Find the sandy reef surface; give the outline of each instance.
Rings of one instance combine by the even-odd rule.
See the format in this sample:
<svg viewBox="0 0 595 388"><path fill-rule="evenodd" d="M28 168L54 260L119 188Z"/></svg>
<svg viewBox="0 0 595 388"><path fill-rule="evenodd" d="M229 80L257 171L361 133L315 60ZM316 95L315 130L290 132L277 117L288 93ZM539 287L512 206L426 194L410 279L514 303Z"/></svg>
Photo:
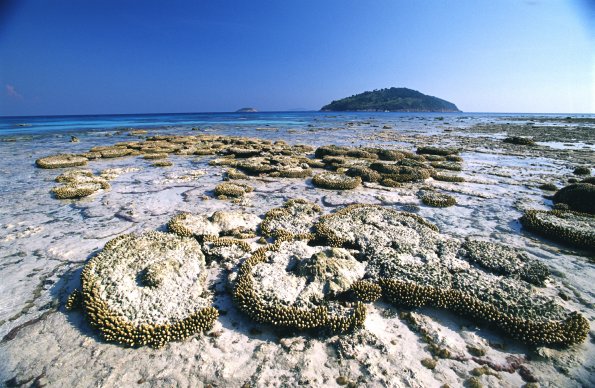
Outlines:
<svg viewBox="0 0 595 388"><path fill-rule="evenodd" d="M214 123L193 131L190 126L148 128L146 133L131 135L130 130L80 132L76 143L70 142L70 134L0 137L0 384L7 386L171 386L252 387L269 386L454 387L479 383L483 386L518 387L533 381L540 386L565 387L595 386L595 276L594 253L554 243L524 230L518 220L526 209L550 209L553 203L539 186L547 182L563 188L577 166L595 167L595 121L545 117L437 115L392 116L372 113L367 116L313 114L296 123L240 124ZM64 305L69 293L80 286L80 272L88 259L99 252L107 241L126 233L167 230L167 221L180 212L209 215L217 211L239 211L260 216L294 198L303 198L320 206L324 214L354 203L378 204L397 210L413 211L436 225L443 234L462 240L471 237L501 243L524 252L548 267L552 274L543 293L563 296L563 308L581 313L592 326L586 341L566 349L527 346L472 321L443 310L430 308L404 309L382 302L368 304L364 327L349 334L321 335L284 330L254 322L234 306L227 283L232 264L206 262L206 286L214 293L212 303L220 312L212 330L160 348L126 348L101 340L80 311L66 312ZM411 150L428 145L461 149L463 182L457 183L429 179L392 188L366 183L350 191L317 189L308 178L254 177L237 181L254 188L238 200L217 200L213 190L223 181L225 166L209 165L216 155L192 156L170 155L171 167L155 167L140 156L92 160L84 167L96 174L111 168L110 188L77 200L58 200L51 195L55 177L69 169L36 169L34 160L52 154L85 152L92 147L137 140L156 135L199 135L204 134L245 136L316 147L329 144ZM454 197L457 205L443 208L422 205L418 193L423 186ZM537 145L529 147L502 142L506 136L532 136ZM448 351L449 357L437 357L429 348L433 344Z"/></svg>

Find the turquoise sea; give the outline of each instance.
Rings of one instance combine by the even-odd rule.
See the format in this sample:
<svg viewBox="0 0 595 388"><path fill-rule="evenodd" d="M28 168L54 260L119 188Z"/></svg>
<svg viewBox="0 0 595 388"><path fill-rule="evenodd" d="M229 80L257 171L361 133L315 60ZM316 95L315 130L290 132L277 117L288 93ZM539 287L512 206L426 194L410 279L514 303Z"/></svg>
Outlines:
<svg viewBox="0 0 595 388"><path fill-rule="evenodd" d="M586 117L595 118L595 114L562 114L490 113L469 113L465 112L453 113L388 112L326 112L311 111L307 112L270 112L248 113L196 113L140 114L53 116L0 117L0 136L28 135L37 135L57 133L72 134L89 131L121 130L131 128L153 128L160 127L174 129L207 126L220 129L231 130L253 129L261 127L275 127L289 129L307 126L330 126L352 120L381 119L407 122L441 118L452 123L464 121L480 122L498 120L509 117L537 118L572 117Z"/></svg>

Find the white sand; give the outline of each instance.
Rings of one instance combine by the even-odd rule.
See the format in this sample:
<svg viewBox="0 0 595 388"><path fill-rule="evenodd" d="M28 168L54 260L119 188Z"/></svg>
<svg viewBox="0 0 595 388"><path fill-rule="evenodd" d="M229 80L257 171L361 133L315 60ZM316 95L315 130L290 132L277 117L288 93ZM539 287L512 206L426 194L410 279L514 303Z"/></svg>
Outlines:
<svg viewBox="0 0 595 388"><path fill-rule="evenodd" d="M55 177L63 170L37 170L32 164L36 158L68 148L68 152L79 152L101 143L127 140L126 136L106 139L99 133L78 135L82 142L69 145L66 136L28 142L0 143L0 174L4 174L0 210L0 339L0 385L7 381L47 384L51 386L240 386L246 382L254 386L336 386L339 375L361 386L428 387L461 386L478 365L466 347L481 346L487 353L479 358L494 365L508 365L514 357L527 367L543 386L595 386L595 349L593 330L586 342L566 350L530 349L467 320L442 311L421 308L413 314L436 342L451 352L455 359L438 359L434 371L423 366L420 360L432 357L420 335L397 314L402 310L379 302L369 306L365 329L351 335L322 338L285 332L256 324L235 309L225 289L226 270L214 263L207 268L209 284L218 290L213 305L224 311L211 332L156 350L148 348L128 349L103 342L78 312L67 313L62 306L68 293L77 286L81 268L88 257L118 234L163 229L169 219L180 211L209 215L218 210L239 210L259 215L291 198L302 197L321 205L327 212L338 206L353 203L380 203L397 208L404 204L420 204L415 195L421 184L392 189L367 184L352 191L337 193L314 189L307 179L252 179L248 182L256 189L239 203L214 199L211 192L220 181L224 168L208 166L209 157L169 156L175 167L164 169L148 167L150 163L136 157L91 161L87 167L96 173L107 168L141 167L140 171L128 170L110 182L112 189L77 201L58 201L49 195ZM527 157L476 152L471 149L464 153L464 175L474 182L454 184L427 180L424 185L439 187L457 198L458 206L441 209L422 206L418 214L435 223L443 233L459 238L479 236L525 250L551 268L554 274L545 291L554 294L562 291L570 297L563 307L581 312L593 324L595 317L595 267L575 251L520 232L519 218L523 208L545 208L548 202L537 187L543 180L558 182L570 172L567 164L543 157ZM367 138L378 144L406 144L407 140L432 142L435 138L424 138L422 126L406 131L406 123L389 123L410 138L388 140L373 136L369 127L361 124L356 129L294 133L290 139L285 132L265 133L294 142L347 143ZM521 374L502 371L495 376L480 376L483 386L522 386ZM455 135L444 144L460 141Z"/></svg>

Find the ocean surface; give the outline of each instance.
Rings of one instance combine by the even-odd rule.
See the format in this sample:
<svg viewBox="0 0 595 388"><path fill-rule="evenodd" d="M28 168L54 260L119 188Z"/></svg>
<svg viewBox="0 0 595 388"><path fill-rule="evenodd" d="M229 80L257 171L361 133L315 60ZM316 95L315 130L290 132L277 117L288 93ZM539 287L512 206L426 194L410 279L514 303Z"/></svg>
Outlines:
<svg viewBox="0 0 595 388"><path fill-rule="evenodd" d="M384 304L369 305L365 333L354 337L322 339L296 336L280 339L265 327L257 326L234 308L225 284L226 270L214 263L208 267L209 287L217 288L214 304L223 311L212 335L199 336L155 350L149 348L127 349L102 341L79 312L67 313L63 307L68 294L80 285L80 271L90 257L100 251L106 242L122 234L165 229L168 221L179 212L209 215L218 210L237 210L261 215L293 198L306 198L329 212L352 203L373 203L401 210L417 208L416 213L437 225L441 232L457 239L478 238L511 246L546 264L552 273L552 280L541 292L553 296L564 294L564 308L582 313L591 323L595 322L595 270L588 253L540 238L523 230L518 220L525 209L551 209L552 203L540 186L548 182L563 188L577 166L587 166L595 173L595 115L567 114L323 112L268 112L27 117L0 117L0 387L8 380L30 384L39 378L49 386L204 386L241 386L248 381L254 386L293 386L309 380L311 386L329 386L341 373L358 377L374 386L462 386L476 364L466 349L473 345L487 349L486 359L498 366L512 361L525 363L541 382L555 386L593 386L595 373L595 335L569 350L546 350L538 355L527 348L454 315L427 309L419 311L420 322L456 357L442 360L433 372L421 365L420 360L431 356L420 336ZM252 178L244 182L255 189L238 203L215 198L213 190L223 179L225 167L209 164L217 155L168 155L172 167L158 168L141 156L91 160L84 168L97 174L108 169L119 172L110 182L111 188L78 200L58 200L51 193L56 177L69 169L46 170L35 167L35 159L61 153L86 153L91 147L142 141L154 135L226 135L255 137L315 147L328 144L379 147L412 151L422 145L461 148L463 183L438 182L432 179L391 189L372 184L342 192L314 188L310 178ZM434 208L420 204L419 191L429 189L455 196L458 205L446 208ZM520 386L525 383L518 373L501 372L499 377L482 376L483 385ZM525 147L501 142L509 135L533 136L538 146ZM148 131L135 134L131 129ZM350 355L342 359L337 352Z"/></svg>
<svg viewBox="0 0 595 388"><path fill-rule="evenodd" d="M206 126L230 130L238 130L262 127L298 128L310 124L334 125L350 120L365 120L369 118L407 122L441 118L446 121L463 122L482 122L512 118L526 118L530 119L575 117L586 118L595 118L595 114L545 114L503 113L422 113L392 112L313 112L268 112L246 113L187 113L165 114L137 114L54 116L0 117L0 136L29 135L38 135L58 133L73 134L89 131L123 130L131 128L155 128L160 127L173 129L191 126L196 127Z"/></svg>

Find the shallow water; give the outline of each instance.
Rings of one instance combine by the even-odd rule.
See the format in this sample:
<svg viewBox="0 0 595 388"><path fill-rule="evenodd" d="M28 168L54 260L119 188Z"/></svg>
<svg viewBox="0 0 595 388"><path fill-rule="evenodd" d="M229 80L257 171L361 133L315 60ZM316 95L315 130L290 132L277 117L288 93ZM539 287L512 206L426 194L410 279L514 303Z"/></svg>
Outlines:
<svg viewBox="0 0 595 388"><path fill-rule="evenodd" d="M68 293L78 286L79 273L86 260L109 240L123 233L165 229L166 222L179 211L210 214L216 210L239 209L260 215L292 198L303 197L321 205L326 212L350 203L376 203L400 209L403 205L420 205L419 214L436 224L443 233L459 238L479 236L525 250L547 265L554 274L546 292L571 295L564 306L581 312L592 324L595 317L594 265L589 262L589 253L555 244L523 231L518 220L525 208L547 209L551 203L537 186L548 181L563 186L577 163L595 165L594 150L578 141L570 153L550 141L530 150L503 144L499 125L546 118L564 132L566 115L539 115L431 114L290 112L286 113L158 115L15 118L0 118L0 316L0 384L9 380L33 382L37 378L54 385L129 384L238 385L250 380L254 385L293 385L305 380L316 386L333 383L337 375L361 376L371 384L426 386L460 385L476 365L473 361L442 360L434 372L420 365L420 359L429 356L419 338L399 317L386 318L387 305L370 306L366 330L374 337L342 363L335 350L337 338L324 341L306 336L292 336L285 345L260 326L264 334L254 334L254 324L234 309L224 291L215 302L230 312L218 321L219 337L201 336L160 349L126 349L102 342L78 313L66 313L62 306ZM90 161L87 167L96 172L110 167L140 168L111 180L112 189L80 200L56 200L49 194L56 176L65 170L45 170L34 167L35 159L52 154L84 152L94 146L142 139L124 128L148 129L148 136L159 134L194 135L202 133L245 136L312 145L373 145L414 150L416 145L454 145L462 148L464 183L428 181L392 189L369 186L346 192L315 189L307 179L251 179L255 191L239 204L213 198L212 190L222 180L223 168L207 164L214 157L170 156L172 168L155 168L138 156ZM561 386L588 385L595 374L595 349L593 331L585 343L561 352L546 350L546 357L459 318L443 312L430 310L421 315L436 336L462 352L471 342L486 345L491 360L501 362L511 355L530 354L527 364L544 385ZM432 186L456 197L458 206L440 209L421 205L416 194L422 185ZM503 373L500 379L485 375L482 382L516 387L523 382L518 374ZM472 128L494 124L494 133L478 133ZM212 267L209 274L216 287L220 269ZM595 131L595 123L580 123L588 131ZM28 127L15 127L20 123L32 124ZM69 142L72 135L81 141ZM85 362L84 370L75 369Z"/></svg>

